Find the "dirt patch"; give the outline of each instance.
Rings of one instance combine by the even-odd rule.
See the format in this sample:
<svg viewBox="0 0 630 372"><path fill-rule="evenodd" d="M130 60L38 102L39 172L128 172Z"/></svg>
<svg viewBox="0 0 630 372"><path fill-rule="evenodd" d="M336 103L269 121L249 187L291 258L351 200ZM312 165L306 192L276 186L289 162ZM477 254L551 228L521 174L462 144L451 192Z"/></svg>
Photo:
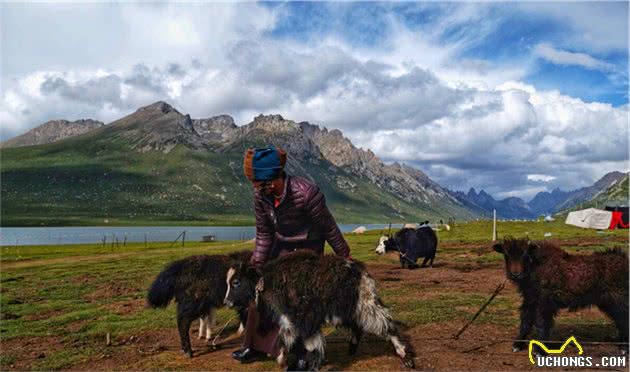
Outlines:
<svg viewBox="0 0 630 372"><path fill-rule="evenodd" d="M25 316L25 320L32 321L38 321L47 319L51 318L65 314L68 310L46 310L48 311L43 311L31 314Z"/></svg>
<svg viewBox="0 0 630 372"><path fill-rule="evenodd" d="M59 338L51 336L44 336L33 338L15 338L7 340L2 340L2 351L3 355L11 355L16 359L7 366L3 366L9 370L29 370L36 364L56 353L62 350L66 347Z"/></svg>
<svg viewBox="0 0 630 372"><path fill-rule="evenodd" d="M117 282L106 282L99 284L97 288L89 294L84 297L91 302L98 302L104 299L109 299L113 298L122 297L136 296L140 289L133 287L128 287L125 283Z"/></svg>
<svg viewBox="0 0 630 372"><path fill-rule="evenodd" d="M118 315L126 315L141 311L142 309L146 307L146 299L133 299L135 300L121 301L116 302L106 305L105 308Z"/></svg>

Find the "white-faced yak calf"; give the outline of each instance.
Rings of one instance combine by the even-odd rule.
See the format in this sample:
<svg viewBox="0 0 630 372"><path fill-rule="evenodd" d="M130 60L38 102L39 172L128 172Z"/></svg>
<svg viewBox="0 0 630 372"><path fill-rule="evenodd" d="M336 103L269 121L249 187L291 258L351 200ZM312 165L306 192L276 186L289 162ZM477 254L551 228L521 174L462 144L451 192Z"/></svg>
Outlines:
<svg viewBox="0 0 630 372"><path fill-rule="evenodd" d="M188 257L171 263L159 273L148 291L147 303L153 308L166 307L173 298L177 303L177 322L182 350L187 356L192 357L192 350L189 335L190 324L196 319L200 317L200 337L203 330L207 331L205 336L209 339L209 329L213 322L216 309L222 307L227 288L226 277L229 268L235 262L249 261L252 251L243 251L227 255L201 255ZM242 324L246 319L246 307L237 308Z"/></svg>
<svg viewBox="0 0 630 372"><path fill-rule="evenodd" d="M504 255L507 277L517 285L523 299L520 311L521 322L517 340L524 340L530 332L532 327L536 328L539 339L548 341L553 324L553 320L559 309L566 308L572 310L595 305L615 322L618 332L618 341L625 344L621 351L627 351L628 333L628 299L629 295L628 282L628 256L619 249L609 250L588 255L570 255L553 243L544 241L533 241L508 237L493 246L494 250ZM527 344L523 341L517 341L512 345L515 352L522 350Z"/></svg>
<svg viewBox="0 0 630 372"><path fill-rule="evenodd" d="M266 264L260 271L247 263L235 266L230 269L227 277L228 287L225 302L228 306L242 307L255 300L261 313L269 314L280 327L280 339L282 343L282 353L278 361L282 364L288 360L287 370L318 370L323 360L325 340L320 330L327 324L349 328L352 333L349 351L351 355L355 353L361 336L365 332L385 338L392 343L397 354L403 359L404 365L410 368L414 367L413 352L408 343L402 340L388 309L381 301L376 289L375 282L369 275L362 263L337 256L327 255L320 256L307 251L299 251L279 258ZM283 358L286 351L289 359Z"/></svg>

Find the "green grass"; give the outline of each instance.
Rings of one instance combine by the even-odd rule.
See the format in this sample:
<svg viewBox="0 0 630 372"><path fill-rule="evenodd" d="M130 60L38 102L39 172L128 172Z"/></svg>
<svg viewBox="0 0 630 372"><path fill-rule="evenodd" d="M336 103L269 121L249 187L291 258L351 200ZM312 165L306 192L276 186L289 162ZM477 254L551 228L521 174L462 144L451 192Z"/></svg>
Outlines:
<svg viewBox="0 0 630 372"><path fill-rule="evenodd" d="M598 238L605 240L610 237L627 237L629 230L608 230L600 231L592 229L584 229L565 224L563 220L557 220L552 222L538 222L528 221L524 222L502 221L497 221L497 234L499 239L505 236L510 235L517 237L529 237L533 240L552 239L579 238L581 237ZM492 221L489 220L471 222L457 223L451 231L440 231L438 234L440 240L456 242L466 242L489 241L492 237ZM551 237L544 237L545 233L551 233Z"/></svg>
<svg viewBox="0 0 630 372"><path fill-rule="evenodd" d="M49 355L30 364L28 368L46 370L67 368L87 360L92 360L102 354L105 335L110 332L115 342L145 332L174 328L175 310L173 305L164 310L138 309L138 304L143 304L147 289L157 273L170 261L194 254L219 254L252 247L252 243L231 241L207 243L191 242L184 247L169 247L169 243L155 244L132 243L114 250L95 244L82 245L40 246L12 247L3 247L0 253L0 314L0 335L5 346L26 338L33 343L46 343L53 339L60 344ZM412 295L417 289L415 283L400 282L396 288L382 288L381 293L386 303L390 305L395 316L410 326L453 321L465 322L488 297L490 293L433 292L426 298L416 298ZM490 243L491 226L488 221L455 224L451 231L439 231L439 238L443 247L438 252L439 261L455 265L472 265L491 262L498 266L499 255L493 252L477 255L469 246L487 247ZM499 223L499 231L520 237L527 231L532 238L539 238L546 232L552 232L553 237L574 238L599 238L601 242L586 246L569 247L570 250L595 250L622 244L611 239L627 236L627 231L615 231L602 234L557 223L510 223ZM371 231L364 235L346 234L354 258L372 264L377 263L396 266L397 258L393 255L381 257L373 253L381 231ZM499 296L477 322L488 323L514 327L517 321L516 299ZM5 369L20 358L20 351L4 346L0 359L0 368ZM223 324L234 315L229 309L220 309L217 324ZM125 312L127 304L137 304L133 312ZM572 324L570 319L560 323L568 327ZM465 247L457 248L459 243L469 244Z"/></svg>

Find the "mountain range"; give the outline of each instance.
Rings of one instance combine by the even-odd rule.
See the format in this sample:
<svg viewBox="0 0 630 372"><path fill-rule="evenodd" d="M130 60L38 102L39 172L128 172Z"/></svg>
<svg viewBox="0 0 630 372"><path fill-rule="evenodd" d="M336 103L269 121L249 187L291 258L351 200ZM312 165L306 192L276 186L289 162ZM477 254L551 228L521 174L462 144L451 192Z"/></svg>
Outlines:
<svg viewBox="0 0 630 372"><path fill-rule="evenodd" d="M314 180L322 189L339 222L401 222L444 219L467 219L491 216L494 208L500 218L527 219L564 210L598 197L605 201L609 188L627 181L627 174L616 172L608 174L590 187L568 192L555 190L550 193L540 193L528 203L516 197L497 200L485 192L472 189L467 193L449 190L436 183L421 171L404 164L384 164L372 151L355 147L339 130L329 130L307 122L295 122L278 115L259 115L246 125L237 126L229 114L194 120L161 100L107 125L94 120L67 121L63 120L50 121L18 137L2 143L2 226L117 224L243 224L252 222L252 189L242 173L242 154L248 148L273 144L289 151L287 172Z"/></svg>
<svg viewBox="0 0 630 372"><path fill-rule="evenodd" d="M499 218L512 219L532 219L544 215L552 215L587 206L597 206L602 209L606 204L613 205L628 205L628 193L623 193L624 188L628 191L628 173L616 172L609 172L590 186L571 191L563 191L557 188L550 192L539 192L528 202L516 197L511 197L500 200L495 199L483 190L478 193L473 187L466 193L459 191L452 192L459 200L470 208L479 208L481 214L490 216L495 209ZM590 201L598 201L593 203Z"/></svg>
<svg viewBox="0 0 630 372"><path fill-rule="evenodd" d="M237 126L227 114L203 119L193 119L164 102L157 102L109 124L50 143L16 147L4 146L2 150L2 226L117 224L166 224L170 223L205 224L237 224L253 222L251 186L242 173L242 155L247 148L272 144L288 150L287 173L309 178L318 184L326 196L330 207L340 222L395 222L445 219L470 219L478 216L447 190L436 183L419 170L402 164L384 164L371 151L357 148L337 130L329 130L306 122L297 123L277 115L260 115L247 125Z"/></svg>

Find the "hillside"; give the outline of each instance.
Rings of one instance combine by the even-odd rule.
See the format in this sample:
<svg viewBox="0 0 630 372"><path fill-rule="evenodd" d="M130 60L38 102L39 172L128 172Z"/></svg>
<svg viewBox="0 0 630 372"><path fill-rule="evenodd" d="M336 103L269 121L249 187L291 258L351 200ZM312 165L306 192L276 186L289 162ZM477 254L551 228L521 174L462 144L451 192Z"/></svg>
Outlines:
<svg viewBox="0 0 630 372"><path fill-rule="evenodd" d="M103 126L102 122L89 119L75 120L77 121L57 120L51 120L21 135L0 143L0 148L16 147L37 145L51 143L82 134Z"/></svg>
<svg viewBox="0 0 630 372"><path fill-rule="evenodd" d="M596 208L603 209L607 206L629 206L629 177L627 173L624 177L614 181L606 188L594 195L591 199L578 204L573 204L563 209L558 213L565 214L572 210L591 208L591 207Z"/></svg>
<svg viewBox="0 0 630 372"><path fill-rule="evenodd" d="M395 222L453 218L466 219L478 216L418 170L399 164L385 165L369 151L358 149L338 131L329 131L307 123L295 123L278 115L258 116L249 124L237 128L230 116L223 115L205 119L192 119L164 102L157 102L116 121L83 134L43 145L2 149L2 226L137 224L248 224L253 222L251 185L242 174L242 155L245 148L273 143L289 151L288 173L311 178L322 188L337 219L341 222Z"/></svg>

